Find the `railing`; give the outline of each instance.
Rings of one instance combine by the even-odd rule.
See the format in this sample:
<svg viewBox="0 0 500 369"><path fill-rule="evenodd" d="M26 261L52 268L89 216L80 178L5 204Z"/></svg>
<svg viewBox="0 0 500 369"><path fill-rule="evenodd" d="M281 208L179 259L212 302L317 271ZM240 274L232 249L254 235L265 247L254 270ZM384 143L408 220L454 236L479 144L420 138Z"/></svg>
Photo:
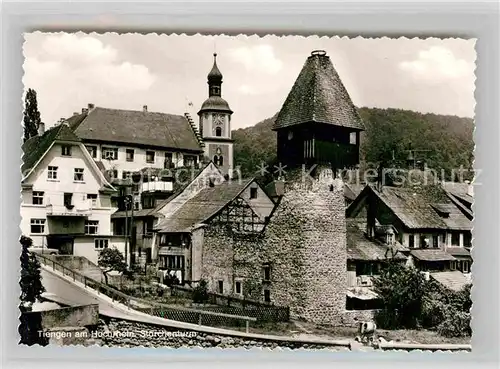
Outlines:
<svg viewBox="0 0 500 369"><path fill-rule="evenodd" d="M146 300L128 295L105 284L97 281L69 268L49 257L36 253L36 257L47 267L52 267L52 270L60 272L64 275L69 277L83 284L87 288L94 289L98 294L102 294L112 299L112 302L118 302L126 305L128 309L132 309L146 313L150 315L172 320L181 321L201 325L210 323L218 325L226 323L245 322L245 329L248 334L249 330L249 323L258 321L255 317L228 314L178 307Z"/></svg>
<svg viewBox="0 0 500 369"><path fill-rule="evenodd" d="M145 192L152 191L150 192L159 191L172 192L173 190L173 182L169 181L153 181L149 182L146 182L142 183L142 191Z"/></svg>
<svg viewBox="0 0 500 369"><path fill-rule="evenodd" d="M69 207L62 205L56 205L50 204L46 205L47 216L85 216L90 214L92 209L92 204L91 200L88 201L82 201L76 204Z"/></svg>

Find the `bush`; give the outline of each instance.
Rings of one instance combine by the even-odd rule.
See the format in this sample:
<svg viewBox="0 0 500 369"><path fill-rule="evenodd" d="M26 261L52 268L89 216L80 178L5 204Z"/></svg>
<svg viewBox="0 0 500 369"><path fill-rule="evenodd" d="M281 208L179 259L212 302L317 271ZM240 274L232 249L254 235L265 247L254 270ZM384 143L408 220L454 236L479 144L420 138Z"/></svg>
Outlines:
<svg viewBox="0 0 500 369"><path fill-rule="evenodd" d="M375 292L381 297L384 308L384 312L379 313L376 318L377 324L382 328L391 329L406 328L408 329L420 327L420 319L422 314L424 297L426 290L425 280L422 274L414 268L408 268L394 259L388 259L382 267L381 274L373 280Z"/></svg>
<svg viewBox="0 0 500 369"><path fill-rule="evenodd" d="M447 337L458 337L471 336L472 330L470 325L471 321L471 315L469 312L459 311L453 308L446 310L444 320L437 326L437 330L439 334Z"/></svg>
<svg viewBox="0 0 500 369"><path fill-rule="evenodd" d="M192 293L194 303L205 303L207 302L209 298L208 291L208 282L204 280L201 280L199 284L193 290L193 295Z"/></svg>
<svg viewBox="0 0 500 369"><path fill-rule="evenodd" d="M472 332L470 325L471 318L470 311L472 304L470 292L472 285L466 285L461 291L453 291L433 280L426 282L421 273L413 268L408 268L389 258L385 263L380 276L374 279L375 292L381 297L384 308L375 314L375 321L379 327L387 329L399 329L424 328L434 330L445 337L455 337L470 336Z"/></svg>

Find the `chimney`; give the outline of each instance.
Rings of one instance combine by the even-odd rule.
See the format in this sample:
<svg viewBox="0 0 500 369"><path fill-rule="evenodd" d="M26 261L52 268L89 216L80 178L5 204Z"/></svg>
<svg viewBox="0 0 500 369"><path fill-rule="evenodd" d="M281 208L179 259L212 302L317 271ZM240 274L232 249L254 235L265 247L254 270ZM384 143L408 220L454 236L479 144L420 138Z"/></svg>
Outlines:
<svg viewBox="0 0 500 369"><path fill-rule="evenodd" d="M38 135L41 136L45 133L45 124L42 122L41 121L38 125L37 130L38 128Z"/></svg>
<svg viewBox="0 0 500 369"><path fill-rule="evenodd" d="M95 105L92 103L88 103L88 109L89 111L93 109L94 109Z"/></svg>
<svg viewBox="0 0 500 369"><path fill-rule="evenodd" d="M82 108L82 114L87 114L88 112L88 108Z"/></svg>
<svg viewBox="0 0 500 369"><path fill-rule="evenodd" d="M148 109L147 105L143 105L143 112L147 112L148 110Z"/></svg>

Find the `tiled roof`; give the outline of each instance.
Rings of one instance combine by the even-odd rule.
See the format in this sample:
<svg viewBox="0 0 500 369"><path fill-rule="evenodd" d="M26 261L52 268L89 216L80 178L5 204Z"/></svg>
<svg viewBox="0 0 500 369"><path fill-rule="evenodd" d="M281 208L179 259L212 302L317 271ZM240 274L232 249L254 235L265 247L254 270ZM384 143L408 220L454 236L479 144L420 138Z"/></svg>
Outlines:
<svg viewBox="0 0 500 369"><path fill-rule="evenodd" d="M213 187L209 187L202 190L195 196L189 200L183 205L171 216L167 219L162 220L156 228L160 232L170 233L171 232L189 232L195 225L205 221L222 209L242 192L253 180L252 180L233 182L224 182Z"/></svg>
<svg viewBox="0 0 500 369"><path fill-rule="evenodd" d="M471 257L471 255L470 251L465 248L461 247L449 247L445 249L447 253L453 256L460 257Z"/></svg>
<svg viewBox="0 0 500 369"><path fill-rule="evenodd" d="M406 249L401 245L397 244L391 247L388 246L381 243L376 240L369 240L364 233L355 222L347 220L347 258L350 260L382 260L393 257L396 259L407 259L402 253L397 251L403 251Z"/></svg>
<svg viewBox="0 0 500 369"><path fill-rule="evenodd" d="M189 122L185 116L153 112L148 112L95 107L86 115L82 114L69 117L68 121L75 134L83 140L92 140L104 142L124 143L159 147L167 149L188 150L198 153L202 151L195 133Z"/></svg>
<svg viewBox="0 0 500 369"><path fill-rule="evenodd" d="M69 141L80 142L80 139L74 135L70 128L65 124L61 124L48 130L41 136L34 136L24 143L22 147L23 153L23 163L21 168L24 176L34 166L45 153L55 140L64 141Z"/></svg>
<svg viewBox="0 0 500 369"><path fill-rule="evenodd" d="M468 276L459 271L446 271L444 272L438 272L430 273L431 278L435 279L438 282L448 288L454 291L459 291L465 286L471 282Z"/></svg>
<svg viewBox="0 0 500 369"><path fill-rule="evenodd" d="M449 261L456 260L453 256L440 249L419 249L415 250L412 250L410 253L411 255L419 260L424 261Z"/></svg>
<svg viewBox="0 0 500 369"><path fill-rule="evenodd" d="M373 191L394 213L402 222L405 226L411 229L437 229L468 230L472 230L472 223L451 201L444 191L437 187L429 186L419 189L403 188L384 186L381 192L373 188ZM433 206L449 211L449 217L440 216L438 212Z"/></svg>
<svg viewBox="0 0 500 369"><path fill-rule="evenodd" d="M295 125L312 122L324 123L361 130L365 129L362 121L330 59L324 52L315 52L306 61L275 121L273 126L273 130Z"/></svg>

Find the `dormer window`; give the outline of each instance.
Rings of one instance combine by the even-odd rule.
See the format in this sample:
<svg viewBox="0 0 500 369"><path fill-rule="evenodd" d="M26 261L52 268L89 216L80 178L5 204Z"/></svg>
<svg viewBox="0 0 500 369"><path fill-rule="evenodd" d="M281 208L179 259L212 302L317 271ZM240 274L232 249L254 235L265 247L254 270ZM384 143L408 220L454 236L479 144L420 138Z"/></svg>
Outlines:
<svg viewBox="0 0 500 369"><path fill-rule="evenodd" d="M447 204L434 204L430 206L437 212L440 217L445 218L449 218L450 214L450 207L454 206L453 205Z"/></svg>

